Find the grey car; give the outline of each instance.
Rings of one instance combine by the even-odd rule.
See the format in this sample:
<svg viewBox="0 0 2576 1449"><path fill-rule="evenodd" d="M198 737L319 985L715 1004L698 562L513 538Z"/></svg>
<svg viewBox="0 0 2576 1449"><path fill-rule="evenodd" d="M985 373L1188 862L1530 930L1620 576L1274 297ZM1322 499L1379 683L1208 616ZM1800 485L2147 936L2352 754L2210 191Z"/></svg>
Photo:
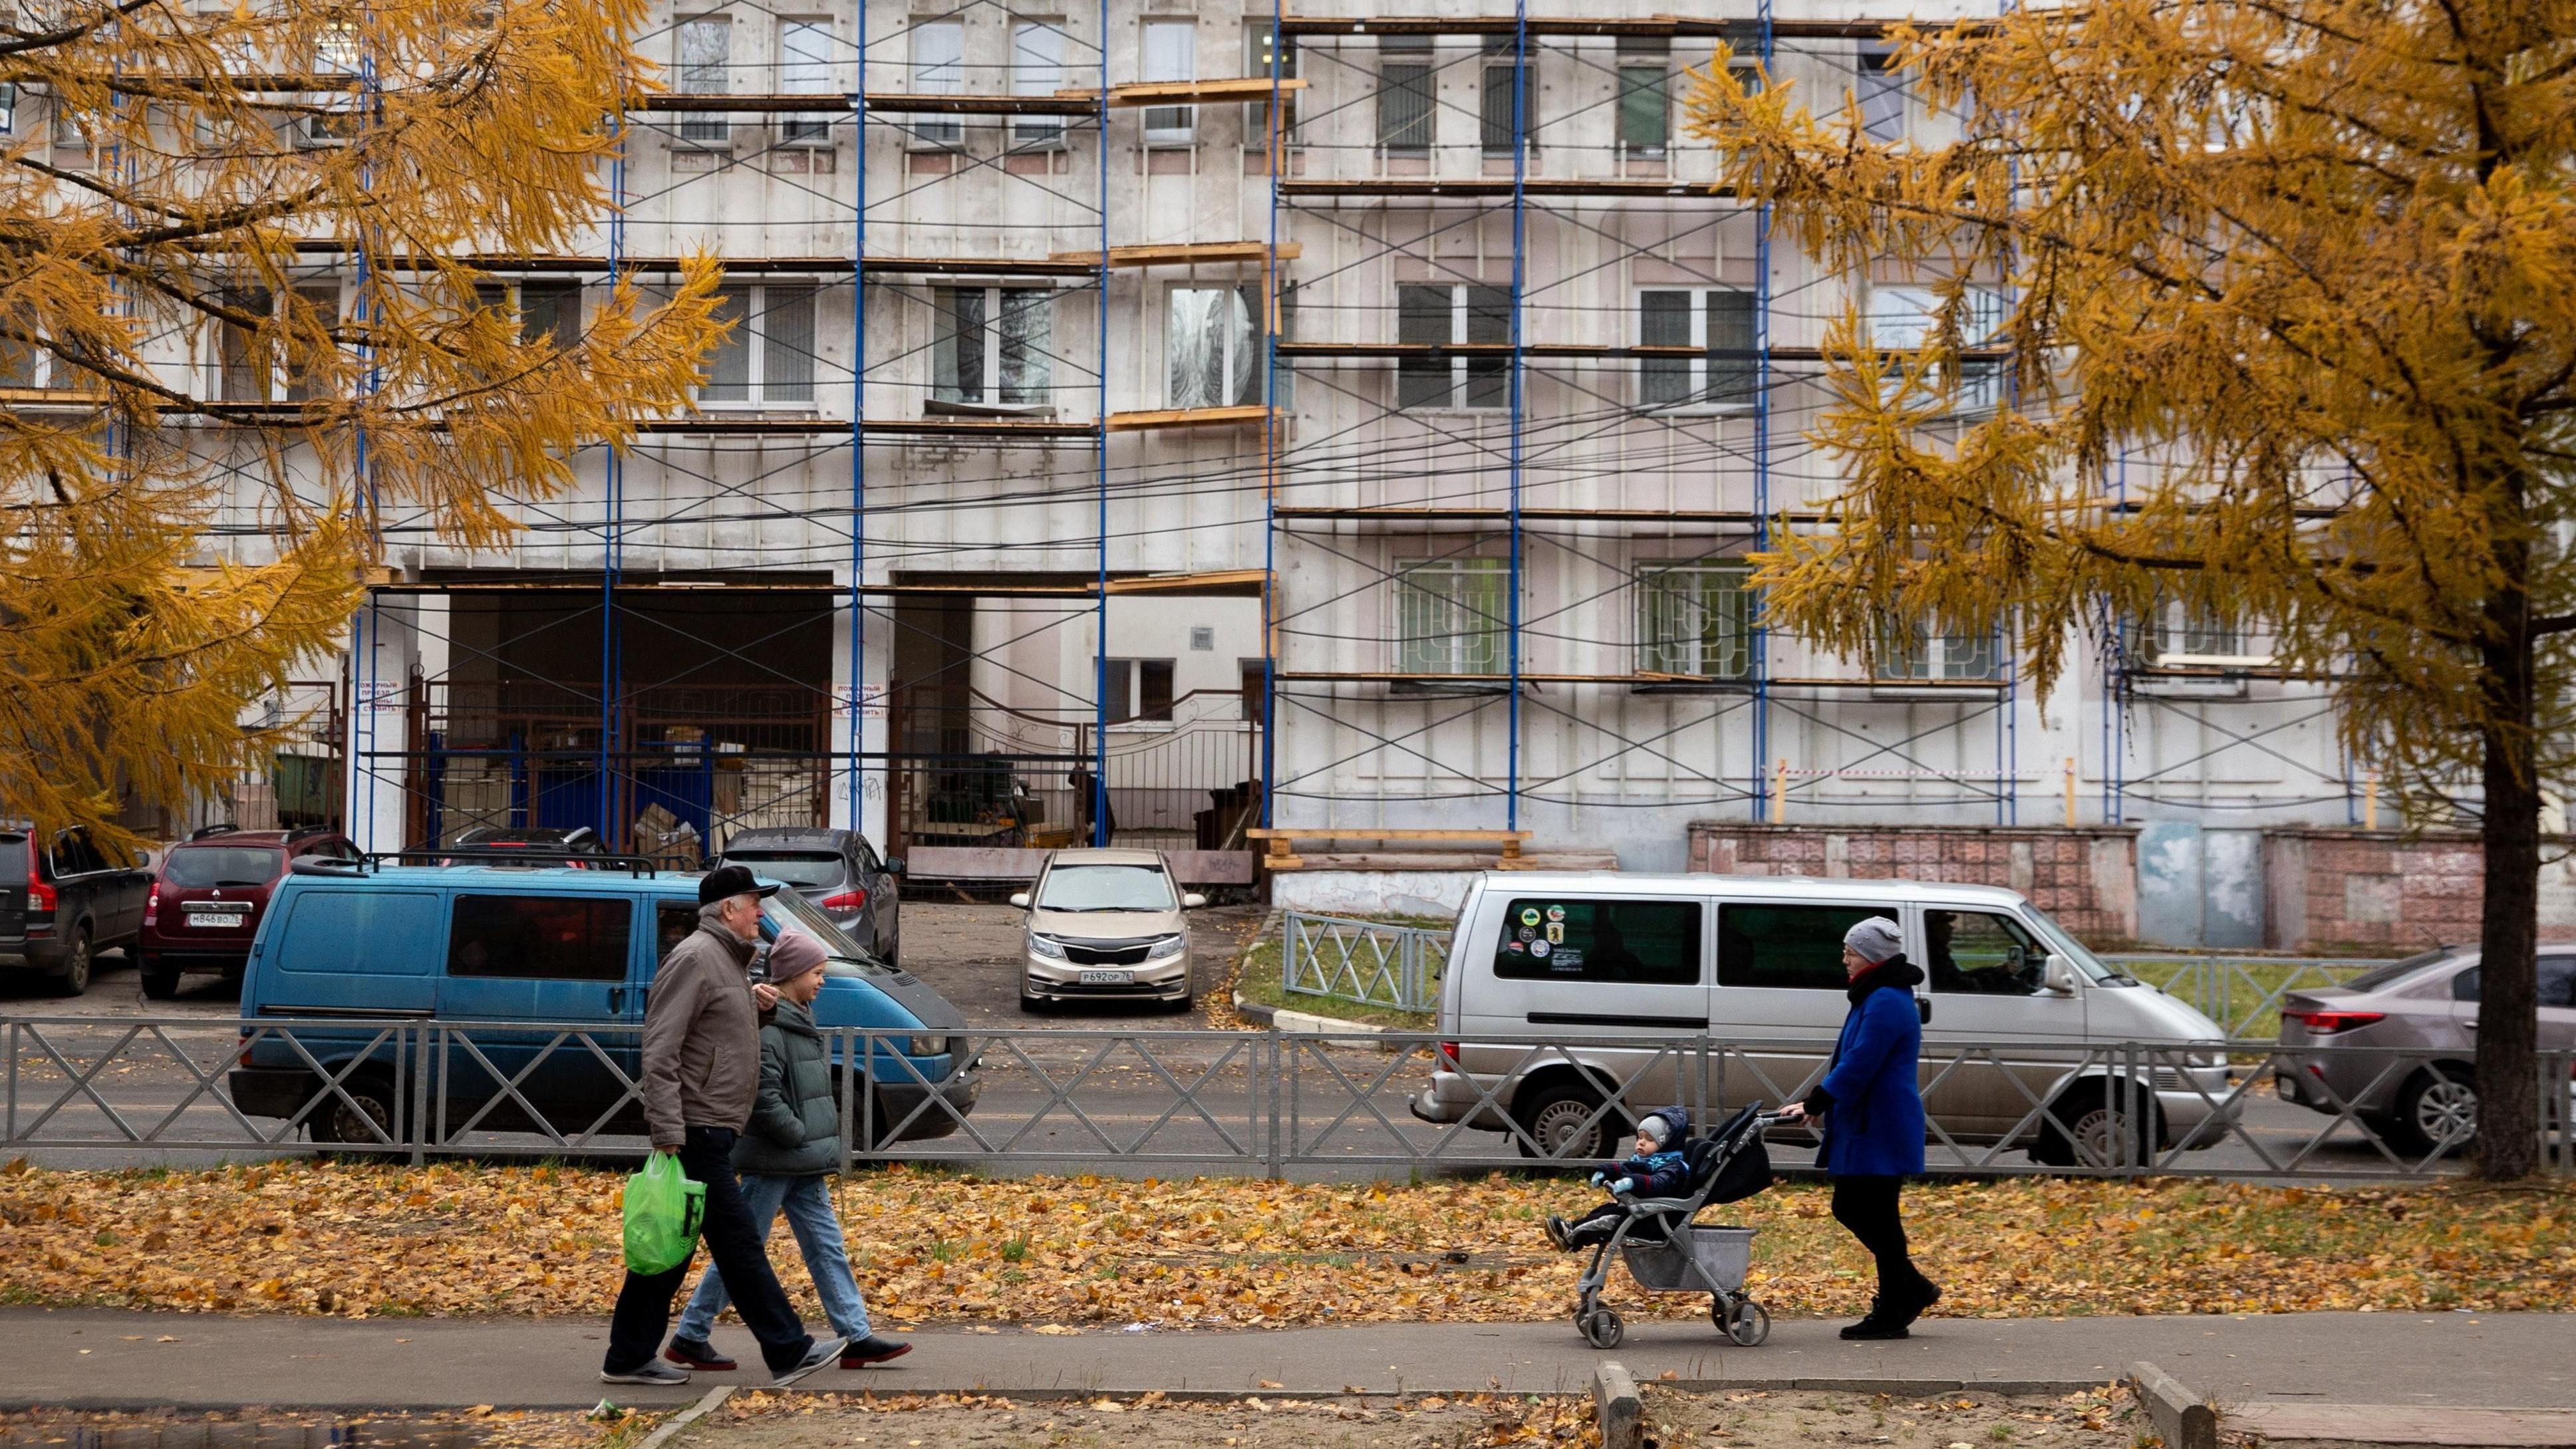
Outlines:
<svg viewBox="0 0 2576 1449"><path fill-rule="evenodd" d="M2464 1145L2473 1134L2477 1103L2474 1080L2480 985L2479 955L2473 948L2442 948L2371 970L2337 987L2299 990L2282 998L2280 1041L2286 1053L2275 1065L2275 1087L2282 1099L2331 1115L2347 1109L2401 1152L2419 1156ZM2538 955L2539 1045L2543 1051L2576 1049L2576 943L2543 944ZM2293 1056L2288 1052L2312 1046L2383 1049Z"/></svg>
<svg viewBox="0 0 2576 1449"><path fill-rule="evenodd" d="M843 933L890 965L898 963L901 858L881 859L865 837L852 830L820 828L754 828L737 831L712 865L740 864L758 876L792 885L801 896L821 909Z"/></svg>

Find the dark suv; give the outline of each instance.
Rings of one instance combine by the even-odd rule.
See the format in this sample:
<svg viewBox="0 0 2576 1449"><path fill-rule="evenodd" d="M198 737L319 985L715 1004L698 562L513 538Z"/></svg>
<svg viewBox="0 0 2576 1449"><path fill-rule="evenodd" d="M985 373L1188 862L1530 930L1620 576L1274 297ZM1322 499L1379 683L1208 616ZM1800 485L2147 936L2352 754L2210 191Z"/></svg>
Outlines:
<svg viewBox="0 0 2576 1449"><path fill-rule="evenodd" d="M152 877L149 871L126 860L122 853L77 829L60 832L50 845L41 845L28 830L0 829L0 967L37 971L49 977L56 995L78 996L87 990L96 952L132 946L141 922Z"/></svg>
<svg viewBox="0 0 2576 1449"><path fill-rule="evenodd" d="M288 873L292 860L319 857L355 858L359 853L352 841L324 827L290 831L244 831L217 825L199 831L167 852L151 886L140 929L140 978L143 995L157 1001L175 996L185 972L216 973L237 984L274 885Z"/></svg>
<svg viewBox="0 0 2576 1449"><path fill-rule="evenodd" d="M860 833L841 829L801 828L753 828L736 832L713 865L741 864L758 876L788 884L826 913L841 931L891 965L898 960L900 860L884 861Z"/></svg>

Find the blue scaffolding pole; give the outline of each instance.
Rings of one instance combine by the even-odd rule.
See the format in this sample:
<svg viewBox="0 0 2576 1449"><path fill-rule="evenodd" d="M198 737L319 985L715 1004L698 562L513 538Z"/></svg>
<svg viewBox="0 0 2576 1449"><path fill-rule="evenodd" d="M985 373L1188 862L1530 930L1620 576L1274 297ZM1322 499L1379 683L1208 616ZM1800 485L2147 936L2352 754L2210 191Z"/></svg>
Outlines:
<svg viewBox="0 0 2576 1449"><path fill-rule="evenodd" d="M1521 732L1522 611L1524 554L1523 516L1525 392L1525 344L1523 306L1526 258L1526 222L1528 18L1526 0L1516 0L1512 84L1513 152L1512 229L1512 271L1510 287L1508 487L1509 567L1507 611L1509 668L1506 829L1518 830Z"/></svg>
<svg viewBox="0 0 2576 1449"><path fill-rule="evenodd" d="M1095 673L1090 832L1093 846L1110 844L1106 743L1108 671L1109 482L1107 456L1110 407L1108 361L1110 250L1109 176L1110 75L1107 0L1102 0L1099 13L1098 84L1096 105L1098 189L1098 258L1094 269L1097 406L1093 431L1097 536Z"/></svg>
<svg viewBox="0 0 2576 1449"><path fill-rule="evenodd" d="M1770 441L1772 324L1771 210L1767 202L1755 211L1754 396L1752 420L1753 518L1757 550L1767 550L1771 543L1770 490ZM1770 751L1768 629L1759 595L1750 600L1749 654L1751 737L1749 803L1753 820L1764 820L1772 805L1766 764ZM1770 0L1761 0L1757 7L1756 51L1766 87L1773 55L1773 18ZM1783 795L1787 787L1785 777L1779 783Z"/></svg>
<svg viewBox="0 0 2576 1449"><path fill-rule="evenodd" d="M866 656L865 581L867 525L867 481L864 433L867 350L866 303L868 116L866 100L869 0L858 0L856 73L851 101L856 133L853 223L853 321L851 338L852 398L850 430L851 469L850 474L851 524L847 602L849 616L844 704L849 719L844 786L847 829L865 831L863 771L866 723ZM890 850L888 831L880 830L875 843Z"/></svg>

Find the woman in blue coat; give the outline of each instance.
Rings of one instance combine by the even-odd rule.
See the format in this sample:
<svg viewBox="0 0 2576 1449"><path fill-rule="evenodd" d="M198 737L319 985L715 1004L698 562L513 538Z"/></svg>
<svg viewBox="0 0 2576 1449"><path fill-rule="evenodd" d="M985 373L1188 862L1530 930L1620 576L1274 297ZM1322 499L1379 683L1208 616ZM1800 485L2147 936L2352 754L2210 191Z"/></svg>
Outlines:
<svg viewBox="0 0 2576 1449"><path fill-rule="evenodd" d="M1912 990L1925 976L1905 960L1896 922L1875 916L1854 925L1845 936L1843 956L1851 1005L1826 1075L1804 1100L1783 1109L1789 1119L1821 1118L1823 1141L1818 1160L1833 1181L1833 1214L1877 1260L1878 1292L1868 1316L1840 1332L1848 1340L1908 1338L1910 1323L1939 1298L1940 1289L1913 1266L1898 1204L1902 1178L1924 1170L1925 1114L1918 1085L1921 1023Z"/></svg>

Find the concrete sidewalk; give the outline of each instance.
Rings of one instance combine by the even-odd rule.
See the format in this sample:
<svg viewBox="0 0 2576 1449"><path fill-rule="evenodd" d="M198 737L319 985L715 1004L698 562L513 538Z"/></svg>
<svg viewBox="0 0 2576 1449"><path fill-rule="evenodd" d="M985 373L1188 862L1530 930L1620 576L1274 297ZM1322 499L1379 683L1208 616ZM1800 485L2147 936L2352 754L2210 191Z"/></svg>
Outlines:
<svg viewBox="0 0 2576 1449"><path fill-rule="evenodd" d="M1397 1391L1582 1391L1599 1359L1616 1356L1644 1379L1671 1370L1687 1382L1782 1388L1872 1382L1897 1392L1960 1385L2063 1391L2116 1378L2132 1360L2152 1360L2199 1392L2229 1403L2281 1402L2576 1407L2576 1316L2541 1314L2324 1314L1927 1321L1906 1342L1851 1344L1835 1337L1841 1320L1782 1320L1762 1348L1726 1345L1703 1319L1632 1323L1626 1344L1610 1355L1588 1349L1568 1324L1388 1324L1281 1330L1042 1333L948 1328L911 1335L917 1351L886 1369L817 1374L804 1387L824 1391L1259 1391L1274 1383L1290 1392ZM588 1407L604 1394L625 1405L681 1404L715 1384L760 1385L762 1371L699 1375L687 1390L612 1389L595 1380L606 1325L594 1319L411 1320L0 1309L0 1408L266 1407L341 1411L455 1407ZM756 1364L747 1335L728 1319L717 1344Z"/></svg>

